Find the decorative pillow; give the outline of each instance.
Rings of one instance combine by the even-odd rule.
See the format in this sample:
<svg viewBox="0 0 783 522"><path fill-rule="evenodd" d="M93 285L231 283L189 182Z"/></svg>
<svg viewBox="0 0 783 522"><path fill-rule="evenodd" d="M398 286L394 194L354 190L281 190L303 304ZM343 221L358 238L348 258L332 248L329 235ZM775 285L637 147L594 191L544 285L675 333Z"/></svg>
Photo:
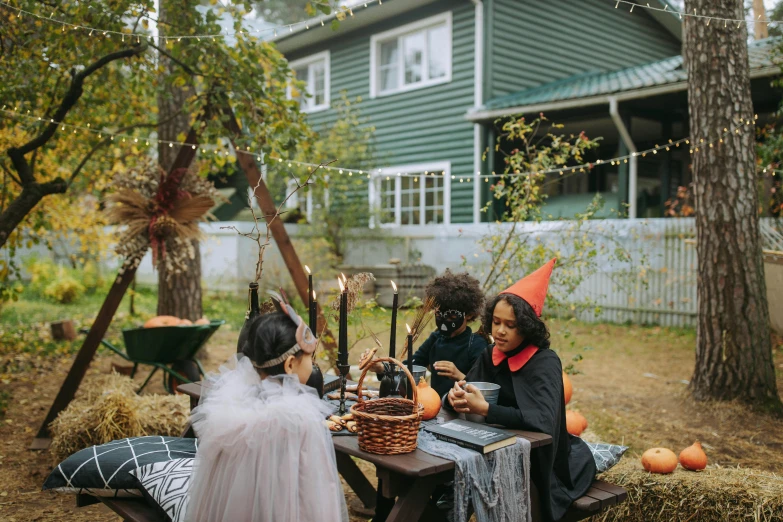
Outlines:
<svg viewBox="0 0 783 522"><path fill-rule="evenodd" d="M190 480L193 469L194 458L183 458L164 462L159 462L140 467L131 472L138 480L144 495L158 506L172 522L180 522L184 520L189 497Z"/></svg>
<svg viewBox="0 0 783 522"><path fill-rule="evenodd" d="M46 480L42 488L64 493L83 493L95 496L109 496L116 497L141 496L138 479L129 473L139 467L158 462L170 461L175 459L196 457L197 439L187 438L152 436L123 439L83 449L75 453L59 464Z"/></svg>
<svg viewBox="0 0 783 522"><path fill-rule="evenodd" d="M587 446L589 447L594 459L598 473L602 473L608 470L619 462L622 456L628 448L624 446L599 443L586 442Z"/></svg>

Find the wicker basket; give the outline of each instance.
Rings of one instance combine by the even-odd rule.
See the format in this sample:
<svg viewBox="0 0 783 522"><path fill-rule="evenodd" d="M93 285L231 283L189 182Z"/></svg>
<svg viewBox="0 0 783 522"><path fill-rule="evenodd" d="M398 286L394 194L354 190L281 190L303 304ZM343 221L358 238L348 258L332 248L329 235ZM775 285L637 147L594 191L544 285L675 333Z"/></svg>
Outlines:
<svg viewBox="0 0 783 522"><path fill-rule="evenodd" d="M368 401L362 399L362 385L365 377L371 365L367 365L362 372L357 389L358 401L351 407L351 411L357 424L358 430L358 446L364 451L376 454L400 454L412 452L416 449L418 433L423 409L418 403L417 390L413 377L401 362L392 358L379 358L375 362L388 362L399 366L406 374L413 390L413 400L396 397L389 397Z"/></svg>

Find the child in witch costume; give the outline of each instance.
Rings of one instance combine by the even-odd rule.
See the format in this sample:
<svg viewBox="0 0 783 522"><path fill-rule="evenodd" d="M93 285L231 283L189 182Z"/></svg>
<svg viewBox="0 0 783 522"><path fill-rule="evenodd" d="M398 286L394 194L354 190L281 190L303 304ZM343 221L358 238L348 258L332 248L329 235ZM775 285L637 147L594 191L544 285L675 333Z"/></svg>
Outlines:
<svg viewBox="0 0 783 522"><path fill-rule="evenodd" d="M532 454L530 475L539 492L540 508L542 520L555 521L561 519L573 501L583 495L591 485L596 473L596 467L590 450L580 438L570 435L566 430L565 405L561 363L559 358L549 347L549 334L545 325L540 319L552 271L556 260L552 259L545 265L501 293L488 303L483 320L485 331L490 329L495 343L484 352L462 382L456 384L448 393L444 406L461 413L471 413L485 416L487 423L548 434L552 437L552 444L538 449ZM463 389L465 382L492 382L501 385L498 404L488 404L479 390L469 384Z"/></svg>
<svg viewBox="0 0 783 522"><path fill-rule="evenodd" d="M220 373L207 375L199 405L194 409L191 420L199 441L186 516L186 520L193 522L247 521L262 522L292 521L317 522L324 520L347 521L348 516L330 434L323 420L333 411L305 382L311 376L313 354L317 343L310 329L287 302L275 302L280 311L259 316L253 320L241 352L220 369Z"/></svg>

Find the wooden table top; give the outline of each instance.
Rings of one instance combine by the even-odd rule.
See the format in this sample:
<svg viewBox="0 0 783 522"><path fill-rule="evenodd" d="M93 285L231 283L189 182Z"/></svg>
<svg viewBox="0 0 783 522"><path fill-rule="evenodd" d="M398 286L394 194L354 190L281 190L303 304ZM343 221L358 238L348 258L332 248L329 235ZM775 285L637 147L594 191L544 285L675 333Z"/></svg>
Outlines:
<svg viewBox="0 0 783 522"><path fill-rule="evenodd" d="M407 476L422 477L435 474L455 468L453 461L434 456L418 449L410 453L398 455L381 455L365 452L358 447L358 436L332 436L334 446L336 451L365 460L378 466ZM518 430L507 430L531 442L531 448L552 444L551 436L545 434ZM201 394L201 383L196 383L179 385L177 390L195 399L199 398ZM458 418L455 413L442 410L438 416L448 420Z"/></svg>

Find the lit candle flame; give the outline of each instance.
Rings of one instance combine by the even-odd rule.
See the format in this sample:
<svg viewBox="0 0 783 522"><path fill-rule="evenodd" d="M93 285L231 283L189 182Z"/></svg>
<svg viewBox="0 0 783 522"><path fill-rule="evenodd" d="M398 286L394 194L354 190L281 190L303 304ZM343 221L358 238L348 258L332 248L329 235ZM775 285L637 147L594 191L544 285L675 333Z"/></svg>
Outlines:
<svg viewBox="0 0 783 522"><path fill-rule="evenodd" d="M312 274L311 273L311 272L308 266L306 264L305 267L304 265L305 269L306 270L308 275Z"/></svg>
<svg viewBox="0 0 783 522"><path fill-rule="evenodd" d="M347 284L347 279L345 275L343 274L345 273L341 273L342 278L343 282Z"/></svg>
<svg viewBox="0 0 783 522"><path fill-rule="evenodd" d="M390 281L393 288L395 295L398 292L397 287L394 281Z"/></svg>
<svg viewBox="0 0 783 522"><path fill-rule="evenodd" d="M410 326L406 323L406 327L409 335L410 333L411 335L411 330Z"/></svg>
<svg viewBox="0 0 783 522"><path fill-rule="evenodd" d="M313 298L313 302L314 301L318 300L316 298L316 292L314 289L312 293Z"/></svg>
<svg viewBox="0 0 783 522"><path fill-rule="evenodd" d="M344 293L344 286L342 281L338 276L338 282L341 294L343 291Z"/></svg>

